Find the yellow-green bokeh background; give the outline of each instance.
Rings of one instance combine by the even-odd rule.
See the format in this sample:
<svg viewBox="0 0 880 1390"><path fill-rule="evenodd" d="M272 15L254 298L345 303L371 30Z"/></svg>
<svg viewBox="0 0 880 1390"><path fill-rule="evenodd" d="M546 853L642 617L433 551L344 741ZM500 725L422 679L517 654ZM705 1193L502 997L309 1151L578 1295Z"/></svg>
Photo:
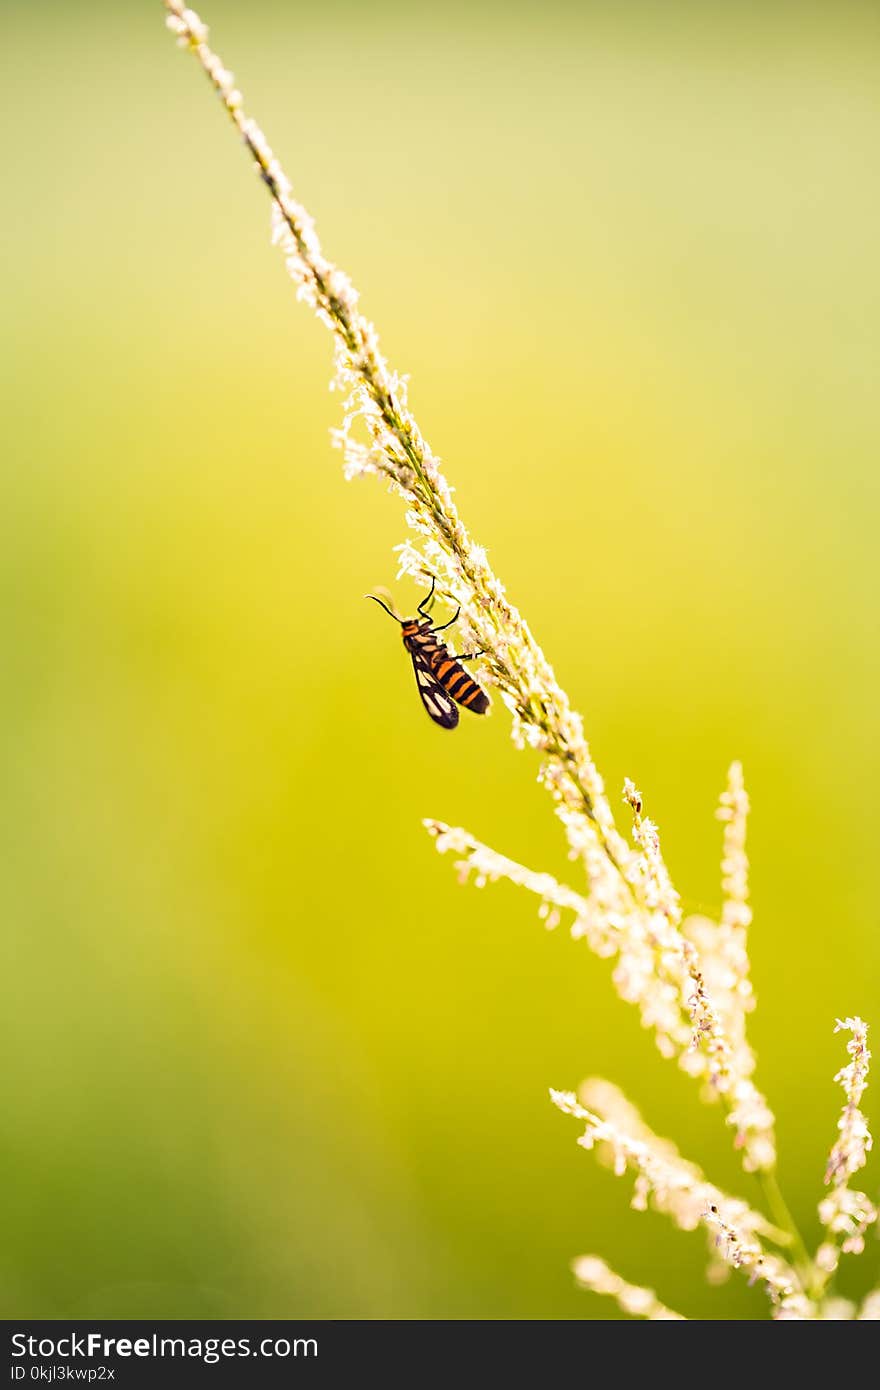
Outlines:
<svg viewBox="0 0 880 1390"><path fill-rule="evenodd" d="M401 509L374 481L345 485L327 431L338 419L327 336L297 301L267 235L268 202L195 67L165 35L159 4L5 5L2 596L3 1243L0 1280L4 1316L609 1317L608 1305L572 1290L568 1259L592 1249L693 1317L757 1317L763 1299L742 1282L706 1288L703 1241L628 1210L628 1187L597 1168L545 1095L594 1071L612 1077L715 1178L745 1190L720 1122L612 994L607 963L537 922L534 903L506 887L462 891L419 827L423 814L458 822L534 866L572 873L531 756L512 750L503 711L445 736L421 712L395 631L361 594L393 579ZM396 6L212 1L203 14L335 257L352 274L394 364L412 374L412 404L454 481L461 507L584 713L595 754L615 797L626 773L640 783L689 909L717 905L719 829L712 812L730 758L743 758L751 794L759 1075L778 1112L783 1184L809 1236L838 1107L836 1015L859 1012L880 1025L876 844L878 304L878 11L846 3ZM877 1244L843 1281L858 1289L877 1278Z"/></svg>

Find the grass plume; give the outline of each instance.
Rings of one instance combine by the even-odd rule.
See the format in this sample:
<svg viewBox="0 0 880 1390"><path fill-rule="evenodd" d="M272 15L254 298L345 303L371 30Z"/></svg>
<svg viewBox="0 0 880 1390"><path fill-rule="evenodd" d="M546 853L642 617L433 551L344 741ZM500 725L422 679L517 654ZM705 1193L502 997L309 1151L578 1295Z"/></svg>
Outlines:
<svg viewBox="0 0 880 1390"><path fill-rule="evenodd" d="M446 475L409 409L406 380L389 366L349 278L324 255L313 224L257 123L247 114L234 78L208 44L208 30L196 14L176 0L164 0L170 29L201 65L272 199L272 238L280 249L298 294L332 335L336 383L345 399L342 425L333 432L349 477L378 474L404 504L410 535L398 548L400 573L431 582L458 608L463 643L484 653L480 680L495 687L510 714L514 743L540 755L539 779L546 788L584 879L583 891L509 860L460 829L426 821L440 851L456 853L462 878L508 879L538 897L546 925L555 926L570 912L572 934L613 962L612 981L621 999L637 1007L659 1050L700 1082L702 1099L720 1102L745 1170L758 1176L770 1217L714 1186L670 1144L651 1133L628 1102L608 1082L587 1082L580 1094L552 1091L554 1104L584 1125L580 1143L635 1179L634 1206L658 1208L684 1229L705 1228L715 1264L743 1271L766 1290L772 1315L778 1319L876 1318L880 1295L870 1295L860 1310L832 1294L840 1253L857 1253L878 1211L863 1194L851 1191L847 1180L863 1163L871 1142L859 1105L867 1078L866 1028L859 1020L849 1019L851 1063L839 1075L847 1098L826 1178L830 1190L819 1209L827 1235L816 1256L809 1256L778 1189L773 1114L754 1081L755 1058L747 1038L746 1019L754 1004L745 938L751 919L745 844L748 802L740 765L734 762L722 799L722 906L718 919L685 916L664 860L657 825L644 815L642 795L628 779L622 792L631 827L621 832L578 716L533 634L460 517ZM649 1291L627 1283L596 1256L581 1256L574 1268L580 1285L613 1296L626 1312L653 1320L678 1318Z"/></svg>

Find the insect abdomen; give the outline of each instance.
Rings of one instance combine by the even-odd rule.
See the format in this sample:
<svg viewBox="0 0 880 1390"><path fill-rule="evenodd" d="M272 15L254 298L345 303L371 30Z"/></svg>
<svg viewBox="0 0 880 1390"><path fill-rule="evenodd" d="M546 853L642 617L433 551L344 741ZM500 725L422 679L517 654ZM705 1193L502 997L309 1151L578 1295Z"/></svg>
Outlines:
<svg viewBox="0 0 880 1390"><path fill-rule="evenodd" d="M449 655L444 648L438 645L436 653L427 654L432 671L443 690L459 704L475 713L484 713L489 706L489 698L479 685L454 658Z"/></svg>
<svg viewBox="0 0 880 1390"><path fill-rule="evenodd" d="M435 722L448 729L454 728L458 722L456 704L480 715L489 708L489 697L458 661L438 639L431 627L429 619L411 619L402 624L402 639L412 658L420 695L427 711Z"/></svg>

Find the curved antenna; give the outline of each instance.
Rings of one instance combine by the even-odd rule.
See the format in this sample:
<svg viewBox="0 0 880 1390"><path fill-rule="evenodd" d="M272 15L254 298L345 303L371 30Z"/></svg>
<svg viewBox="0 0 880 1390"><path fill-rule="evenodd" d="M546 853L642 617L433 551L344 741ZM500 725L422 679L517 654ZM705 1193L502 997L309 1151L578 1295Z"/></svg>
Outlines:
<svg viewBox="0 0 880 1390"><path fill-rule="evenodd" d="M382 599L370 594L363 596L366 598L371 599L376 602L396 621L402 625L403 622Z"/></svg>

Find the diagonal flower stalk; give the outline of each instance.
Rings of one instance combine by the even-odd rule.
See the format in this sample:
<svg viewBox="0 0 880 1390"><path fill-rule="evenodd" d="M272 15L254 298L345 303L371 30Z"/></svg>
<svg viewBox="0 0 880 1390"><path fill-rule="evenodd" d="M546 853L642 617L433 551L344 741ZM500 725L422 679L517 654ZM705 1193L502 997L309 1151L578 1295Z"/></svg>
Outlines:
<svg viewBox="0 0 880 1390"><path fill-rule="evenodd" d="M631 880L631 852L617 831L601 778L591 758L582 727L529 628L490 569L483 548L474 545L457 512L450 487L408 407L405 381L390 369L380 353L376 331L357 308L357 296L347 276L324 257L311 217L293 197L291 185L257 123L247 116L233 76L207 44L207 28L193 11L176 0L164 0L173 33L197 58L243 140L273 200L274 235L304 298L334 335L338 378L355 398L338 442L346 449L349 472L375 471L385 475L406 502L419 508L420 529L427 520L432 539L443 548L455 567L454 583L466 593L474 635L487 644L487 665L523 730L526 741L546 752L551 768L548 781L559 801L589 822L596 848L613 870L623 892L637 899L637 884ZM351 440L351 425L361 416L371 439L368 447ZM421 556L417 562L420 572L432 573Z"/></svg>
<svg viewBox="0 0 880 1390"><path fill-rule="evenodd" d="M345 421L335 440L343 450L349 475L374 471L384 477L408 505L407 520L422 539L421 550L408 543L401 548L402 571L430 577L460 605L464 633L484 652L487 671L513 716L514 740L543 754L540 778L550 791L574 854L583 860L592 897L599 910L645 916L645 928L686 983L684 996L693 1016L694 1031L714 1085L721 1091L728 1085L724 1062L729 1048L701 976L695 950L679 931L680 910L673 893L656 896L654 873L646 873L647 854L634 852L619 832L577 715L529 628L489 566L485 551L472 541L457 512L447 480L408 407L405 380L390 369L379 350L377 333L358 308L357 296L347 276L324 256L310 216L294 198L289 181L257 123L246 114L232 75L208 45L206 25L178 0L164 0L170 28L203 68L272 197L273 233L302 298L333 334L337 382L347 394ZM366 443L353 437L357 426L366 434Z"/></svg>
<svg viewBox="0 0 880 1390"><path fill-rule="evenodd" d="M540 781L548 788L574 857L585 867L587 896L499 856L463 832L429 821L440 848L457 848L468 870L516 882L541 896L549 926L559 911L572 909L578 930L600 954L617 957L615 984L623 997L637 1003L665 1055L674 1056L725 1106L746 1170L756 1172L780 1232L743 1204L707 1186L682 1159L665 1171L661 1150L582 1107L574 1097L557 1092L557 1103L586 1122L585 1143L609 1147L658 1204L689 1169L691 1186L709 1201L699 1215L729 1265L746 1268L767 1286L780 1317L850 1317L856 1306L826 1297L815 1264L809 1260L776 1181L772 1114L751 1080L755 1060L745 1040L745 1014L753 1005L744 936L750 920L745 836L747 801L738 764L734 764L722 805L725 833L722 920L682 919L681 904L664 862L656 826L642 814L642 796L628 780L623 793L632 815L632 844L620 833L582 726L530 629L461 521L447 480L408 406L406 380L388 366L348 277L324 256L310 216L293 196L291 185L257 123L247 115L232 76L208 44L205 24L179 0L163 0L171 30L202 66L271 197L273 234L299 294L333 335L337 382L346 397L343 426L334 433L349 477L375 472L407 505L407 521L417 539L399 546L400 573L435 581L438 591L460 605L462 635L484 653L484 679L495 687L512 716L514 741L541 754ZM868 1147L858 1102L861 1062L850 1044L853 1065L841 1074L849 1099L829 1169L833 1200L846 1206L854 1156ZM649 1294L591 1266L591 1275L653 1316L673 1316ZM853 1211L840 1207L827 1221L828 1230L856 1243L865 1230L852 1228ZM764 1250L761 1237L791 1246L795 1264ZM875 1317L876 1296L868 1297L858 1317ZM843 1214L851 1225L833 1225Z"/></svg>
<svg viewBox="0 0 880 1390"><path fill-rule="evenodd" d="M740 1028L736 1033L736 1050L727 1038L725 1013L737 1029L741 1015L729 1003L728 968L716 973L717 994L704 978L704 962L692 940L680 934L674 924L678 901L661 857L657 827L642 815L642 796L628 779L623 793L632 810L640 870L652 913L611 911L592 895L586 899L546 874L537 873L497 853L462 829L429 819L423 823L435 839L438 851L458 853L457 870L463 883L473 873L478 886L503 877L538 895L542 901L541 914L549 928L558 924L563 910L573 912L572 936L585 939L597 956L616 959L611 978L620 998L639 1007L643 1026L652 1031L660 1053L676 1059L683 1070L708 1082L710 1096L720 1098L747 1170L766 1176L765 1195L778 1220L791 1223L772 1175L775 1159L772 1112L751 1079L755 1060ZM708 922L711 933L707 963L712 968L718 928Z"/></svg>
<svg viewBox="0 0 880 1390"><path fill-rule="evenodd" d="M658 1300L653 1290L630 1284L609 1267L603 1259L593 1255L583 1255L572 1261L572 1269L578 1287L613 1298L624 1313L647 1320L686 1320L683 1315L672 1310Z"/></svg>
<svg viewBox="0 0 880 1390"><path fill-rule="evenodd" d="M641 914L612 913L545 873L538 873L501 855L462 829L429 818L423 822L440 853L455 852L458 880L463 883L472 877L478 888L503 878L534 893L541 901L540 915L550 930L559 924L563 910L574 914L570 929L573 939L585 939L596 955L617 960L612 979L622 999L639 1007L644 1027L652 1030L658 1050L666 1057L676 1057L685 1071L702 1073L694 1026L692 997L695 963L683 974L681 957L668 949L668 935L657 931L657 921L646 923Z"/></svg>
<svg viewBox="0 0 880 1390"><path fill-rule="evenodd" d="M651 1207L665 1214L682 1230L706 1229L721 1259L732 1268L743 1270L752 1282L762 1283L774 1307L774 1314L810 1318L815 1314L796 1270L783 1256L768 1249L764 1241L788 1234L775 1232L760 1213L708 1182L696 1166L683 1160L673 1145L654 1136L614 1085L596 1079L583 1087L584 1105L573 1093L550 1090L551 1101L563 1112L581 1121L585 1127L578 1143L587 1150L597 1149L618 1176L630 1173L636 1178L632 1206L641 1212Z"/></svg>

